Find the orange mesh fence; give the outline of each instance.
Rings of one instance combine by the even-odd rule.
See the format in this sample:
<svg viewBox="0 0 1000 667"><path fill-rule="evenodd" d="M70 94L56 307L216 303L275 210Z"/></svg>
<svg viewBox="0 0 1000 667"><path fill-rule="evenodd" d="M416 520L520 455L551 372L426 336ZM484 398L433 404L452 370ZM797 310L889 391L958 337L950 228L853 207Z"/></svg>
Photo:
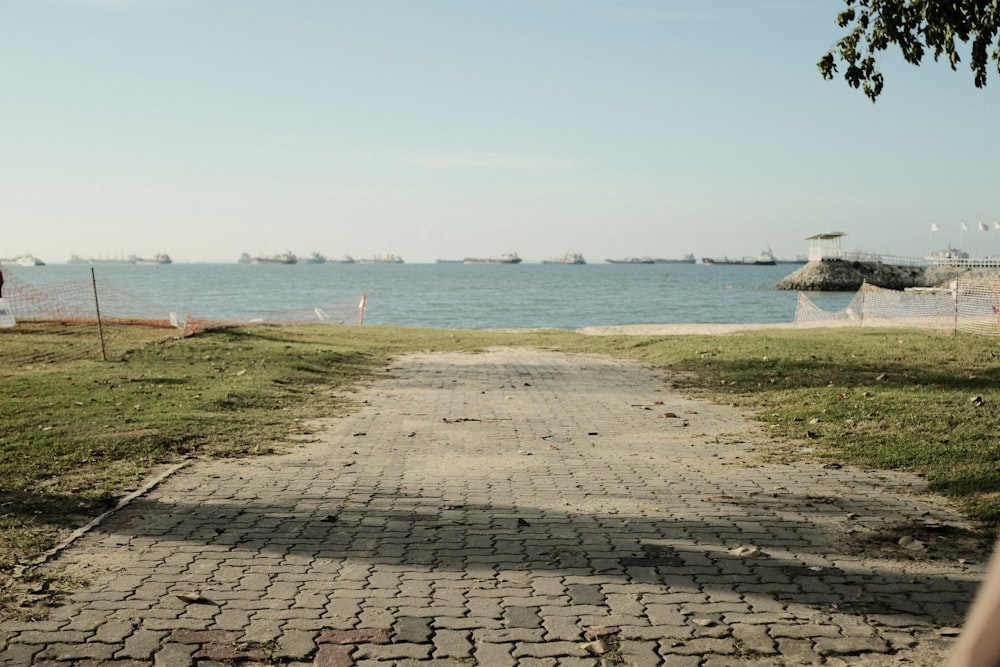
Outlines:
<svg viewBox="0 0 1000 667"><path fill-rule="evenodd" d="M178 335L187 335L212 328L261 324L361 324L366 303L364 295L337 300L317 306L253 313L238 317L217 318L207 314L179 313L100 279L35 284L25 280L7 266L2 270L3 282L0 291L0 365L8 368L102 355L101 326L137 325L162 328ZM28 329L34 334L45 333L36 350L20 351L16 359L12 351L16 346L5 342L5 335Z"/></svg>
<svg viewBox="0 0 1000 667"><path fill-rule="evenodd" d="M943 287L899 291L864 284L847 307L841 311L831 312L824 311L810 301L804 293L799 294L795 323L801 326L821 326L827 322L868 327L898 327L927 329L949 334L959 332L1000 337L1000 280L959 279Z"/></svg>

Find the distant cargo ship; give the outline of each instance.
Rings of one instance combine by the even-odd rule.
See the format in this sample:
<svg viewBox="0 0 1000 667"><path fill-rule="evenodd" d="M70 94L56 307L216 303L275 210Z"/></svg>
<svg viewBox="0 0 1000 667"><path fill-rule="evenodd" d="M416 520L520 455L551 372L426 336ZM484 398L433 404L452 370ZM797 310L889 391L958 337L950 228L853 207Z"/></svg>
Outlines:
<svg viewBox="0 0 1000 667"><path fill-rule="evenodd" d="M401 257L393 254L383 256L378 255L368 258L363 258L357 261L366 264L401 264L405 262Z"/></svg>
<svg viewBox="0 0 1000 667"><path fill-rule="evenodd" d="M587 264L581 253L568 253L557 259L546 259L541 262L545 264L573 264L578 265Z"/></svg>
<svg viewBox="0 0 1000 667"><path fill-rule="evenodd" d="M708 265L731 265L754 266L772 266L778 264L771 250L767 249L758 254L756 257L746 257L738 259L731 259L727 257L719 258L702 258L702 263Z"/></svg>
<svg viewBox="0 0 1000 667"><path fill-rule="evenodd" d="M612 264L654 264L655 260L651 257L646 256L638 258L633 257L622 259L606 259L605 262Z"/></svg>
<svg viewBox="0 0 1000 667"><path fill-rule="evenodd" d="M144 265L161 265L172 264L172 260L169 255L162 253L157 253L151 258L142 258L134 256L130 257L132 263Z"/></svg>
<svg viewBox="0 0 1000 667"><path fill-rule="evenodd" d="M141 258L136 255L130 255L124 258L119 257L113 258L84 258L74 254L69 259L67 263L72 264L135 264L148 265L171 264L172 260L169 255L162 253L158 253L150 258Z"/></svg>
<svg viewBox="0 0 1000 667"><path fill-rule="evenodd" d="M297 256L290 252L280 254L267 256L251 256L246 253L242 253L238 261L239 263L262 264L286 264L284 265L296 264L298 260Z"/></svg>
<svg viewBox="0 0 1000 667"><path fill-rule="evenodd" d="M502 254L499 258L465 258L463 261L464 264L518 264L523 260L518 256L516 252Z"/></svg>
<svg viewBox="0 0 1000 667"><path fill-rule="evenodd" d="M658 258L654 259L654 263L661 264L661 263L680 264L696 264L696 258L693 253L687 253L678 259L666 258Z"/></svg>

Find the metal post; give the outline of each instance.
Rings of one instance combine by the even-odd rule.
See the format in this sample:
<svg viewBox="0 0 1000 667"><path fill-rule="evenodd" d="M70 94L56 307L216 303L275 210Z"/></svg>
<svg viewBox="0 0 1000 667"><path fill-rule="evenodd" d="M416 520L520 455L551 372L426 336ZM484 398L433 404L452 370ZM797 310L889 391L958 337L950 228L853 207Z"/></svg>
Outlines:
<svg viewBox="0 0 1000 667"><path fill-rule="evenodd" d="M104 335L99 303L95 272L93 267L91 267L93 294L94 293L95 306L100 337L102 360L107 361Z"/></svg>

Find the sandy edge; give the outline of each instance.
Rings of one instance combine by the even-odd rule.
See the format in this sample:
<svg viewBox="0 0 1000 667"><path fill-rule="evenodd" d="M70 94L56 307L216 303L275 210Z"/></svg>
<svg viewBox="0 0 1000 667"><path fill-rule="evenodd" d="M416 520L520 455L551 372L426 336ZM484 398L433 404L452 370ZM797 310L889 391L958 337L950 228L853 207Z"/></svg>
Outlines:
<svg viewBox="0 0 1000 667"><path fill-rule="evenodd" d="M579 333L590 335L681 335L685 334L706 335L717 335L750 330L812 328L820 326L849 326L851 323L832 321L827 322L812 322L807 325L792 323L766 323L750 324L728 323L692 323L670 324L645 324L585 327L575 330Z"/></svg>

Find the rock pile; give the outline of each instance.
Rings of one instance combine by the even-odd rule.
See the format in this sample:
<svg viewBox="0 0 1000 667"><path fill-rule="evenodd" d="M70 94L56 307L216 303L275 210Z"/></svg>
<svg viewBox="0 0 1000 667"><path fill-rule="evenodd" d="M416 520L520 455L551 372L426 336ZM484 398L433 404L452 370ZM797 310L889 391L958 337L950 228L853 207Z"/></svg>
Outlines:
<svg viewBox="0 0 1000 667"><path fill-rule="evenodd" d="M946 266L923 267L890 265L877 262L869 262L838 260L825 260L820 262L810 262L777 283L774 289L810 291L853 291L859 289L865 282L888 289L903 289L911 287L929 287L946 285L957 278L965 278L985 280L1000 280L1000 269L972 268L961 268Z"/></svg>

